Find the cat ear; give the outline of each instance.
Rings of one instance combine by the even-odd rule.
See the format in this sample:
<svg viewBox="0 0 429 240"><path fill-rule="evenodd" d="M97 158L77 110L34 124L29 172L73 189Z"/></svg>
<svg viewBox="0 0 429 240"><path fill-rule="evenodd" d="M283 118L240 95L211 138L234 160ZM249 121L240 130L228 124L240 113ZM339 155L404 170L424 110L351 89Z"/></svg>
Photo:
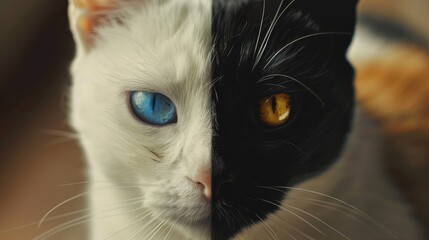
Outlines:
<svg viewBox="0 0 429 240"><path fill-rule="evenodd" d="M353 31L355 25L357 8L358 0L296 0L296 4L310 12L316 20L322 27L326 31Z"/></svg>
<svg viewBox="0 0 429 240"><path fill-rule="evenodd" d="M77 45L78 51L88 52L94 47L94 43L97 32L96 30L101 26L107 24L114 22L119 23L120 21L120 8L126 4L131 4L139 2L139 0L69 0L69 17L70 27Z"/></svg>
<svg viewBox="0 0 429 240"><path fill-rule="evenodd" d="M347 49L353 35L356 23L356 17L358 0L295 0L295 4L296 4L302 9L309 13L315 21L321 28L320 31L323 32L333 32L344 33L350 36L348 37L337 38L339 41L337 47L343 51Z"/></svg>

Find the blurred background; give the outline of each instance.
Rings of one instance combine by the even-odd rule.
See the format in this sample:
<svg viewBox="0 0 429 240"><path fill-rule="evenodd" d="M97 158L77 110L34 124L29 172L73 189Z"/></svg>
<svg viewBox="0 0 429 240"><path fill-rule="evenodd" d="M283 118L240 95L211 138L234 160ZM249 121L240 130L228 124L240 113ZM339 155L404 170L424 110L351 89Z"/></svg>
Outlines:
<svg viewBox="0 0 429 240"><path fill-rule="evenodd" d="M56 1L0 0L0 7L0 210L0 240L26 240L77 216L81 216L82 212L59 219L53 219L44 223L39 230L36 222L53 207L71 197L84 192L85 168L81 151L68 125L67 115L68 89L70 82L68 68L74 53L74 47L67 20L67 0ZM401 37L394 50L399 53L387 59L378 58L364 64L357 64L357 77L358 97L365 107L378 121L384 130L390 155L387 161L388 170L392 178L414 208L416 216L423 225L425 229L429 229L429 27L429 0L361 0L360 15L381 20L378 29L400 27ZM53 216L70 213L85 208L85 199L83 195L55 211ZM79 227L63 234L51 239L84 239L85 228Z"/></svg>

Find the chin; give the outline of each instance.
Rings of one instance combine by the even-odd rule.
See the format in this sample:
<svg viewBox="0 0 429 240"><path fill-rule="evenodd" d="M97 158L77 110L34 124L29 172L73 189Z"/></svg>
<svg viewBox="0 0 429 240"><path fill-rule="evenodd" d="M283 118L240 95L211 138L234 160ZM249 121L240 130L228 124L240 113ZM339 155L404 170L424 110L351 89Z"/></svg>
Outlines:
<svg viewBox="0 0 429 240"><path fill-rule="evenodd" d="M211 222L210 218L206 218L208 219L198 221L198 222L189 223L183 222L177 224L177 229L185 235L187 239L210 239L211 237Z"/></svg>

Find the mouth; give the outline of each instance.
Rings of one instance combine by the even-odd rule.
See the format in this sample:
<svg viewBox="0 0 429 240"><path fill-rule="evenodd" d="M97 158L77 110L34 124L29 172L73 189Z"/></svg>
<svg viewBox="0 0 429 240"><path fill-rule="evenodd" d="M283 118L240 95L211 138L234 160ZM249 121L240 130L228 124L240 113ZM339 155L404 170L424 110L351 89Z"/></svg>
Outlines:
<svg viewBox="0 0 429 240"><path fill-rule="evenodd" d="M161 220L166 220L175 224L185 226L192 228L205 227L209 227L211 222L210 207L205 205L195 206L166 206L151 206L151 211L153 216Z"/></svg>
<svg viewBox="0 0 429 240"><path fill-rule="evenodd" d="M278 208L267 200L265 201L260 197L255 194L250 197L237 198L231 201L227 201L224 199L219 199L216 203L212 205L212 216L211 227L213 230L211 239L218 240L230 239L252 225L256 224L266 218L269 214L278 210ZM271 195L270 199L274 202L279 200ZM263 192L260 196L268 196L270 195Z"/></svg>

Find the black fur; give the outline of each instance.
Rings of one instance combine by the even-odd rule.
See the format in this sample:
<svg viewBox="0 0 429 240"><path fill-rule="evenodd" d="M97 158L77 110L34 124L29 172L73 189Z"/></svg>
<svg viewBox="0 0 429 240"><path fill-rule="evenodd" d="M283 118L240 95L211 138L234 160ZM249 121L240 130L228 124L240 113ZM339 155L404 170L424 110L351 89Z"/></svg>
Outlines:
<svg viewBox="0 0 429 240"><path fill-rule="evenodd" d="M213 0L213 84L212 95L214 106L212 227L212 239L229 239L243 229L263 219L269 214L277 210L276 206L267 202L279 203L286 196L282 192L260 187L291 186L319 173L329 167L339 155L350 127L354 103L353 70L345 57L345 52L350 42L355 23L356 0L297 0L291 4L290 0L285 0L279 9L281 1L277 0L256 1L246 0ZM266 126L260 122L258 115L258 103L261 98L280 92L289 93L292 97L292 117L285 125L275 128ZM263 41L278 11L279 15L290 4L289 8L282 14L267 41ZM326 33L323 35L308 37L293 43L279 52L283 47L297 39L316 33ZM265 18L261 25L262 10L265 3ZM258 56L258 50L266 44L265 50ZM260 26L262 32L258 41Z"/></svg>

